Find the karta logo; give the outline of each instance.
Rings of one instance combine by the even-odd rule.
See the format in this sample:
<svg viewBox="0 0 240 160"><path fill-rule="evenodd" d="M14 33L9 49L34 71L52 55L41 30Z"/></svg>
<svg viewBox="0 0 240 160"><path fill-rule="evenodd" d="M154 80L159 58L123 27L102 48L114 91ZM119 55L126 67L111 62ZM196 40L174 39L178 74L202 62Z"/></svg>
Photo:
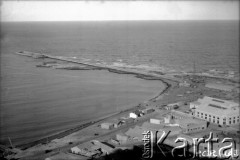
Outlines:
<svg viewBox="0 0 240 160"><path fill-rule="evenodd" d="M230 158L237 159L239 156L238 151L236 148L236 142L231 138L224 138L220 143L218 138L213 138L213 133L211 132L210 131L209 138L205 139L206 138L192 138L191 144L186 138L182 137L178 137L174 142L176 144L175 146L171 151L171 153L172 157L177 158L183 157L190 158L204 157L211 158ZM167 157L165 153L161 147L164 142L167 138L170 133L170 131L167 132L161 131L162 132L156 131L154 135L152 131L147 131L143 133L144 136L142 140L143 140L144 144L144 148L142 157L145 158L152 158L154 155L154 151L155 147L157 150L161 152L163 156ZM193 153L190 157L186 154L190 152L190 148L192 148L191 152ZM181 153L181 155L179 151L183 151ZM182 144L178 145L176 145L180 143ZM202 147L200 150L200 146Z"/></svg>
<svg viewBox="0 0 240 160"><path fill-rule="evenodd" d="M147 131L143 133L143 139L142 139L144 143L144 150L142 156L144 158L151 158L153 157L154 149L153 151L154 142L156 142L156 145L163 155L166 156L164 151L162 150L161 146L167 137L170 133L170 131L167 132L167 133L163 131L163 132L158 140L154 140L154 138L157 139L159 132L160 131L156 131L155 133L155 137L152 131Z"/></svg>

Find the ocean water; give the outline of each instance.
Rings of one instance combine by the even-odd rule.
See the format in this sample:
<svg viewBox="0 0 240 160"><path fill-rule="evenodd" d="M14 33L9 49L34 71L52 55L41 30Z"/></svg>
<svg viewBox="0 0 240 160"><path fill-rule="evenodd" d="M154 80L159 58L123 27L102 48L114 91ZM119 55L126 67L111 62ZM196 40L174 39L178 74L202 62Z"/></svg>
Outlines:
<svg viewBox="0 0 240 160"><path fill-rule="evenodd" d="M108 64L119 63L129 65L141 65L147 67L161 67L172 70L178 70L193 71L193 61L195 61L196 69L198 71L214 69L239 72L239 21L148 21L144 22L138 21L131 22L127 21L123 22L74 22L30 23L17 23L2 25L3 35L3 41L13 43L14 47L22 50L41 51L55 55L72 56L92 61L104 62ZM30 44L26 47L26 43Z"/></svg>
<svg viewBox="0 0 240 160"><path fill-rule="evenodd" d="M131 75L122 75L106 72L108 71L75 71L57 70L45 68L37 68L33 66L39 61L32 59L15 55L12 53L22 50L37 52L43 52L54 55L63 56L76 57L83 60L92 62L118 66L132 66L144 69L163 69L177 71L191 71L193 67L193 61L195 61L197 70L200 71L212 69L216 69L224 71L234 71L237 75L239 72L239 41L238 37L239 33L239 23L235 21L161 21L157 22L152 21L146 22L135 21L135 22L46 22L2 23L1 34L1 122L0 130L1 141L6 141L6 137L11 137L14 144L26 143L91 120L132 106L147 99L160 92L164 87L160 81L149 81L136 78Z"/></svg>

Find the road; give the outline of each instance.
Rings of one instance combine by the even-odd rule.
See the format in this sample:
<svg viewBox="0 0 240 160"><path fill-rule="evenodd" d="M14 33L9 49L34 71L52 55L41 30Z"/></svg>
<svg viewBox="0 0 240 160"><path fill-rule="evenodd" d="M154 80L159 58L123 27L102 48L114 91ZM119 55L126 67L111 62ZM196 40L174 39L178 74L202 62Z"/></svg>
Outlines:
<svg viewBox="0 0 240 160"><path fill-rule="evenodd" d="M92 140L94 139L98 140L103 139L110 139L108 138L114 136L118 133L123 130L130 129L128 128L135 127L137 125L139 125L144 122L148 120L155 114L157 114L158 113L155 112L151 113L142 117L138 118L136 122L128 124L122 125L121 127L111 130L105 134L100 135L93 137L88 138L82 141L76 142L72 144L54 149L50 152L49 153L45 153L45 151L41 152L39 152L31 156L26 156L28 157L21 158L21 160L30 160L28 159L35 160L43 160L48 157L50 157L50 156L58 153L59 152L67 152L71 148L73 147L81 144Z"/></svg>

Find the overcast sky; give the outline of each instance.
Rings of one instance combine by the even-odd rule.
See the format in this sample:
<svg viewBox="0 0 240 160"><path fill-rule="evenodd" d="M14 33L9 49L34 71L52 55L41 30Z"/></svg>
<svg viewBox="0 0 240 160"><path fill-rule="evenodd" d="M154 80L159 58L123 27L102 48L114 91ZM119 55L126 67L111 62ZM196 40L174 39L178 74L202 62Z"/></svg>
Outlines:
<svg viewBox="0 0 240 160"><path fill-rule="evenodd" d="M104 20L239 20L239 1L228 1L230 0L222 1L181 1L177 0L169 1L152 1L151 2L145 1L119 1L115 2L111 1L100 2L98 1L89 1L91 2L83 1L14 1L6 1L2 2L1 7L1 21L59 21Z"/></svg>

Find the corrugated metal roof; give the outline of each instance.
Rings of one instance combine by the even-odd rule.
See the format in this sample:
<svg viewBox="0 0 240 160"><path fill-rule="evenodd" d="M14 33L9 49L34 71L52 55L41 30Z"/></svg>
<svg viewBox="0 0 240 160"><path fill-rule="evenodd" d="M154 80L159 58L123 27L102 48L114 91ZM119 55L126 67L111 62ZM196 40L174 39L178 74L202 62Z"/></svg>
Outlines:
<svg viewBox="0 0 240 160"><path fill-rule="evenodd" d="M237 115L239 114L239 104L231 101L223 100L206 96L202 98L197 101L201 103L200 104L196 109L196 111L198 111L215 115L220 117L224 116L228 116ZM220 107L211 107L214 105L218 106ZM217 100L219 101L216 101ZM220 101L222 102L219 102ZM212 105L209 105L210 104ZM223 108L225 109L222 109Z"/></svg>

